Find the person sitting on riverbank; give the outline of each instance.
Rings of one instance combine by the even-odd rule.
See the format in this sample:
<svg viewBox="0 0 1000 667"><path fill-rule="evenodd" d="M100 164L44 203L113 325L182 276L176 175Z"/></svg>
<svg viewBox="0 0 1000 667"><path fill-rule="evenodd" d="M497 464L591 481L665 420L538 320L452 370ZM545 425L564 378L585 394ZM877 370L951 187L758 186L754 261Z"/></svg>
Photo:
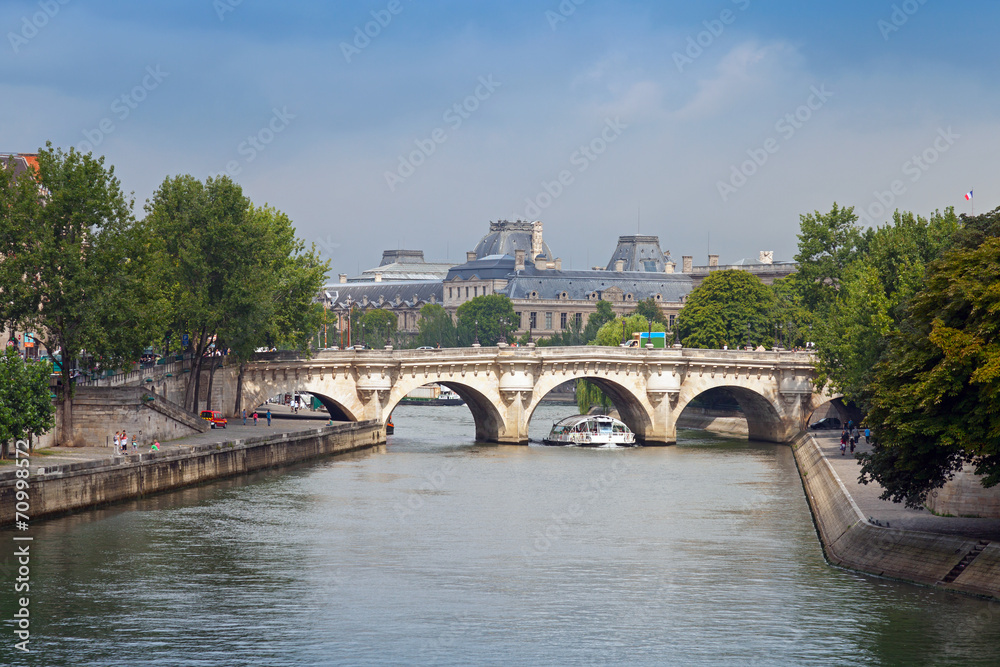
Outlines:
<svg viewBox="0 0 1000 667"><path fill-rule="evenodd" d="M154 442L151 446L150 450L151 452L155 452L160 451L160 449L158 441L154 441Z"/></svg>

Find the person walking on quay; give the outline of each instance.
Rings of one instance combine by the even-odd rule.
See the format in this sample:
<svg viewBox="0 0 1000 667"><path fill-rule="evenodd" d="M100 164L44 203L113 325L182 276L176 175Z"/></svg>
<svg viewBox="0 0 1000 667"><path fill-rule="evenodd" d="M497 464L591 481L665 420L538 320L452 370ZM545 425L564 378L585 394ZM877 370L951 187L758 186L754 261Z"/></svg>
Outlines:
<svg viewBox="0 0 1000 667"><path fill-rule="evenodd" d="M254 426L257 426L258 420L258 413L255 411L254 410L253 417L253 422Z"/></svg>
<svg viewBox="0 0 1000 667"><path fill-rule="evenodd" d="M131 445L133 453L137 453L137 436L133 433L131 440Z"/></svg>
<svg viewBox="0 0 1000 667"><path fill-rule="evenodd" d="M242 409L242 422L245 427L247 420L247 416L246 409Z"/></svg>
<svg viewBox="0 0 1000 667"><path fill-rule="evenodd" d="M272 417L270 409L268 408L266 413L267 425L269 428L271 425L271 421Z"/></svg>
<svg viewBox="0 0 1000 667"><path fill-rule="evenodd" d="M870 439L871 433L870 428L866 428L864 433L865 441L866 439L866 444L870 444Z"/></svg>
<svg viewBox="0 0 1000 667"><path fill-rule="evenodd" d="M113 442L114 450L116 454L119 449L120 443L120 431L115 431Z"/></svg>
<svg viewBox="0 0 1000 667"><path fill-rule="evenodd" d="M848 436L848 432L846 429L842 431L840 442L840 450L842 455L844 455L846 450Z"/></svg>

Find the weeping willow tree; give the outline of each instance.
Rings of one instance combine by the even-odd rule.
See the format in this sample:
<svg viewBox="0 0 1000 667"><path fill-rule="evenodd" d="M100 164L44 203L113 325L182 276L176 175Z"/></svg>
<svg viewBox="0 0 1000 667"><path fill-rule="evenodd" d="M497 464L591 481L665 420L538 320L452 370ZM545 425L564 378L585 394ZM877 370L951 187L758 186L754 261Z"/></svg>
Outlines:
<svg viewBox="0 0 1000 667"><path fill-rule="evenodd" d="M576 396L578 408L580 414L587 414L593 406L598 406L602 407L605 414L613 404L609 397L596 385L585 380L578 380L576 387Z"/></svg>

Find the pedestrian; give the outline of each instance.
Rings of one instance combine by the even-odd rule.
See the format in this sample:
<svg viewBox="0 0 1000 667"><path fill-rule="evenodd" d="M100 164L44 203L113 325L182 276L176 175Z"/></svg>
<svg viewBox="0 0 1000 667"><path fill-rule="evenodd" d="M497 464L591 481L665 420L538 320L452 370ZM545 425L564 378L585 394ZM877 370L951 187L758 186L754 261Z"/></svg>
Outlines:
<svg viewBox="0 0 1000 667"><path fill-rule="evenodd" d="M842 456L844 456L846 451L846 443L844 439L842 439L840 445L840 449Z"/></svg>
<svg viewBox="0 0 1000 667"><path fill-rule="evenodd" d="M866 428L864 433L865 441L866 439L866 444L870 444L870 439L871 433L870 428Z"/></svg>
<svg viewBox="0 0 1000 667"><path fill-rule="evenodd" d="M154 442L152 445L150 450L151 452L156 451L160 451L159 442L154 440Z"/></svg>
<svg viewBox="0 0 1000 667"><path fill-rule="evenodd" d="M247 420L247 416L246 409L242 409L242 422L245 427Z"/></svg>
<svg viewBox="0 0 1000 667"><path fill-rule="evenodd" d="M116 431L114 435L113 443L114 449L114 450L117 454L120 444L120 432Z"/></svg>
<svg viewBox="0 0 1000 667"><path fill-rule="evenodd" d="M852 437L850 444L850 452L853 454L855 452L855 448L856 444L854 439Z"/></svg>
<svg viewBox="0 0 1000 667"><path fill-rule="evenodd" d="M258 420L258 413L255 411L254 410L253 417L253 422L254 426L257 426Z"/></svg>
<svg viewBox="0 0 1000 667"><path fill-rule="evenodd" d="M123 429L121 433L120 444L121 449L120 453L123 454L127 453L127 449L128 437L124 429Z"/></svg>
<svg viewBox="0 0 1000 667"><path fill-rule="evenodd" d="M137 452L137 437L134 433L131 439L132 450L133 452Z"/></svg>
<svg viewBox="0 0 1000 667"><path fill-rule="evenodd" d="M268 408L266 413L267 425L269 428L271 425L271 421L272 417L270 409Z"/></svg>

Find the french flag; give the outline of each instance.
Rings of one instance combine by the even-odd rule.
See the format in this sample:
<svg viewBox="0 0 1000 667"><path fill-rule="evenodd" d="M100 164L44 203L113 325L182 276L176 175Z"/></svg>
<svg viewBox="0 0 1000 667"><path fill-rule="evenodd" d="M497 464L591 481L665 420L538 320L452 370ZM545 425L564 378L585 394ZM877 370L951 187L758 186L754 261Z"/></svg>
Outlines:
<svg viewBox="0 0 1000 667"><path fill-rule="evenodd" d="M973 190L970 190L969 192L965 194L965 198L967 201L973 199Z"/></svg>

